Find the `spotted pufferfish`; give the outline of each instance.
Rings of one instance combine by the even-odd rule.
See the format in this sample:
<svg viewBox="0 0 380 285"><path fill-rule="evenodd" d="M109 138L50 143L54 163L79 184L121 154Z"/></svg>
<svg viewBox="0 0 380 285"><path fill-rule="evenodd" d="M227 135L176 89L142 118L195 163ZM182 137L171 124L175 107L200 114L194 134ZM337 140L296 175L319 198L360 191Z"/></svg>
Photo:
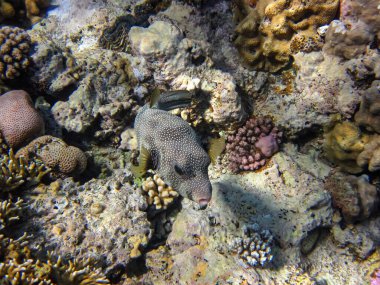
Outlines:
<svg viewBox="0 0 380 285"><path fill-rule="evenodd" d="M211 199L212 193L212 188L208 174L208 165L220 154L224 147L224 140L217 139L210 143L209 154L204 150L197 135L190 125L186 121L179 117L170 113L169 111L181 107L188 107L191 102L193 93L186 91L170 91L159 95L152 96L151 103L145 105L139 110L134 123L140 152L139 159L139 165L131 167L132 172L136 177L140 177L144 175L149 167L152 166L163 180L174 189L179 192L180 196L186 197L198 203L201 209L206 208Z"/></svg>

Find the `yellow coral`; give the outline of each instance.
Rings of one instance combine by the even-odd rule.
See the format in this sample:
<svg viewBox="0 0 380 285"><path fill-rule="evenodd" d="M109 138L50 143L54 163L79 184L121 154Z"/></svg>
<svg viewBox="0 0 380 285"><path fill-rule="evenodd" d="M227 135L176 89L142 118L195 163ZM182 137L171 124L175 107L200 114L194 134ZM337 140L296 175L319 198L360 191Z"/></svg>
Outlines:
<svg viewBox="0 0 380 285"><path fill-rule="evenodd" d="M330 22L334 17L337 11L339 4L339 0L329 0L325 1L315 0L308 1L292 0L280 0L276 1L270 0L259 0L255 6L250 5L252 1L243 0L235 1L236 7L234 11L235 17L239 22L236 28L237 37L235 43L240 54L247 63L257 69L275 72L287 65L291 57L292 52L304 51L308 52L321 47L321 40L317 33L317 28Z"/></svg>
<svg viewBox="0 0 380 285"><path fill-rule="evenodd" d="M344 170L351 173L358 173L362 171L362 169L356 162L358 155L363 151L364 147L369 141L370 137L368 135L362 134L360 130L357 126L350 122L337 123L334 128L330 132L325 135L325 142L324 146L327 156L327 158L338 165Z"/></svg>
<svg viewBox="0 0 380 285"><path fill-rule="evenodd" d="M142 187L143 191L147 194L147 200L149 205L154 205L157 210L161 209L165 209L173 202L175 198L180 195L171 187L166 184L157 174L152 177L148 177L143 183Z"/></svg>

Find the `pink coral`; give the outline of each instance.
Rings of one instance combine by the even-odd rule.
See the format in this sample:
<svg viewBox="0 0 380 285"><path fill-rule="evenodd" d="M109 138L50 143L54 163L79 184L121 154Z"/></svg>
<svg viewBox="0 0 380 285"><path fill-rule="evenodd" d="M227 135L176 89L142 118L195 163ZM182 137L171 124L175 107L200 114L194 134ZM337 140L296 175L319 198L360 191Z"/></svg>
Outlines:
<svg viewBox="0 0 380 285"><path fill-rule="evenodd" d="M229 168L234 172L253 170L257 170L266 164L268 158L269 158L279 150L279 144L281 143L282 133L277 127L275 127L270 117L266 116L267 117L254 117L250 119L234 133L227 138L227 144L226 148L229 154L229 162L230 160Z"/></svg>
<svg viewBox="0 0 380 285"><path fill-rule="evenodd" d="M34 109L32 101L28 93L22 90L13 90L0 96L0 131L6 141L12 148L16 148L36 137L44 133L44 122L41 116L36 109Z"/></svg>
<svg viewBox="0 0 380 285"><path fill-rule="evenodd" d="M370 285L380 285L380 268L376 269L371 275L371 281Z"/></svg>

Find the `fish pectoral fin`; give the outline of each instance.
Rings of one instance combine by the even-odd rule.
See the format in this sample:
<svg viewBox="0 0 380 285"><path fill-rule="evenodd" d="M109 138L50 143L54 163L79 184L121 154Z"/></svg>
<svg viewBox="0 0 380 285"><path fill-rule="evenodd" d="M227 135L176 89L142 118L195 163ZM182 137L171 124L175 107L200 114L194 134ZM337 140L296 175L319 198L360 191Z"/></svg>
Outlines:
<svg viewBox="0 0 380 285"><path fill-rule="evenodd" d="M221 138L213 138L209 140L209 146L208 153L210 157L212 164L215 164L216 162L217 157L222 153L225 147L225 138L223 137L219 137Z"/></svg>
<svg viewBox="0 0 380 285"><path fill-rule="evenodd" d="M161 91L157 88L155 88L152 92L150 99L150 108L154 108L158 106L158 102L160 99Z"/></svg>
<svg viewBox="0 0 380 285"><path fill-rule="evenodd" d="M146 174L147 171L150 158L150 154L148 150L144 147L142 146L140 150L139 161L139 162L138 166L132 165L131 167L131 171L134 176L138 178L139 178Z"/></svg>

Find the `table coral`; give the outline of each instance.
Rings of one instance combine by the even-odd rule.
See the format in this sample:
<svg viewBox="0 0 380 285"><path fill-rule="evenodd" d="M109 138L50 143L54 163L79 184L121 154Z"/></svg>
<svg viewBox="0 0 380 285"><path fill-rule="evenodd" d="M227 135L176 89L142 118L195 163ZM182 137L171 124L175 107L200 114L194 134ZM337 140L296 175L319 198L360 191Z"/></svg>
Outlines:
<svg viewBox="0 0 380 285"><path fill-rule="evenodd" d="M152 177L149 177L143 182L142 189L147 195L147 200L149 205L154 205L157 210L161 209L165 209L180 195L173 188L169 186L156 174Z"/></svg>
<svg viewBox="0 0 380 285"><path fill-rule="evenodd" d="M309 52L320 48L322 44L322 40L317 32L318 27L328 24L334 17L338 9L339 4L338 0L321 1L317 0L309 1L300 1L296 0L288 1L282 0L278 1L264 0L258 1L254 6L251 1L243 0L235 1L235 17L239 22L236 28L237 37L235 43L243 59L250 65L259 70L264 70L274 72L278 71L287 65L291 58L292 53L303 51Z"/></svg>
<svg viewBox="0 0 380 285"><path fill-rule="evenodd" d="M371 87L366 90L362 96L362 98L359 111L355 115L355 120L360 126L364 126L367 130L376 132L380 133L380 80L376 80L372 82Z"/></svg>
<svg viewBox="0 0 380 285"><path fill-rule="evenodd" d="M328 159L339 166L344 170L350 173L360 173L363 169L357 164L356 160L359 154L364 150L364 146L369 142L369 135L363 134L357 126L350 122L337 123L334 128L329 132L325 134L324 148Z"/></svg>
<svg viewBox="0 0 380 285"><path fill-rule="evenodd" d="M227 137L227 143L226 148L230 162L229 167L233 172L252 170L256 170L265 165L268 159L279 150L279 144L281 143L282 133L277 127L275 127L270 117L253 117L246 122L244 126L241 127L232 134Z"/></svg>
<svg viewBox="0 0 380 285"><path fill-rule="evenodd" d="M42 136L34 140L16 153L16 157L23 158L27 160L36 158L40 160L48 167L52 169L52 174L58 177L77 176L85 170L87 165L87 157L80 149L72 146L69 146L61 139L46 135L47 136Z"/></svg>
<svg viewBox="0 0 380 285"><path fill-rule="evenodd" d="M44 121L38 111L34 109L32 101L28 93L22 90L13 90L0 96L0 131L8 145L13 148L17 148L35 137L36 137L44 133Z"/></svg>

